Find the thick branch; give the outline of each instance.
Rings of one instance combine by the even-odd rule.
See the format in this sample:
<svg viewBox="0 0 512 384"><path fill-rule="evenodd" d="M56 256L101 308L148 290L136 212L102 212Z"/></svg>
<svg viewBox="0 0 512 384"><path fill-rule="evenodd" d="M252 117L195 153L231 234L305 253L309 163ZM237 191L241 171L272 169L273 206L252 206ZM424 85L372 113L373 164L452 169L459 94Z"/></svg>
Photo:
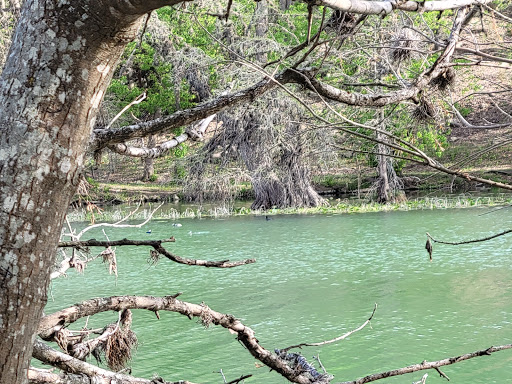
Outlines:
<svg viewBox="0 0 512 384"><path fill-rule="evenodd" d="M202 139L206 130L211 122L216 116L215 113L207 118L202 120L184 133L156 146L152 148L146 148L134 147L124 144L117 144L109 146L109 149L120 154L133 157L150 158L157 158L165 155L169 150L190 139L196 141Z"/></svg>
<svg viewBox="0 0 512 384"><path fill-rule="evenodd" d="M330 8L353 13L370 15L372 14L379 15L388 14L397 9L412 12L425 12L440 11L464 7L470 5L474 5L490 3L492 0L439 0L419 2L415 1L401 1L397 0L385 1L347 0L316 0L315 4L320 6L322 5Z"/></svg>
<svg viewBox="0 0 512 384"><path fill-rule="evenodd" d="M366 107L382 107L388 105L415 98L422 89L414 85L391 92L385 93L378 93L368 94L349 92L344 90L322 82L312 76L319 70L315 69L299 69L292 72L292 77L294 81L317 93L321 96L331 100L340 102L348 105ZM429 76L429 78L421 82L421 85L426 85L432 76Z"/></svg>
<svg viewBox="0 0 512 384"><path fill-rule="evenodd" d="M287 83L286 79L287 71L272 78L265 78L254 85L241 91L232 94L220 96L212 101L207 102L186 110L179 111L171 115L150 121L136 124L115 129L98 129L93 132L92 145L92 149L95 150L108 146L125 142L131 139L159 133L170 129L187 125L208 117L216 113L245 102L252 101L257 97L268 91L277 87L279 83Z"/></svg>
<svg viewBox="0 0 512 384"><path fill-rule="evenodd" d="M219 325L236 334L238 339L254 357L292 382L304 384L311 384L309 373L294 369L283 359L262 347L256 338L253 330L242 323L232 315L216 312L204 304L199 305L185 302L178 300L176 295L163 297L141 296L118 296L88 300L42 318L40 322L38 333L44 339L51 339L54 332L84 317L107 311L120 311L124 309L144 309L152 311L170 311L182 314L190 318L199 317L204 327L212 324Z"/></svg>
<svg viewBox="0 0 512 384"><path fill-rule="evenodd" d="M230 262L229 259L217 261L209 261L205 260L184 258L173 254L165 249L161 244L165 242L174 242L175 240L172 236L170 239L160 240L144 240L146 241L124 239L113 241L99 241L95 239L84 241L77 241L59 242L58 247L78 247L80 248L92 246L104 247L129 245L138 246L151 246L160 254L175 262L182 264L208 267L223 268L230 268L248 264L255 263L255 259L248 259Z"/></svg>
<svg viewBox="0 0 512 384"><path fill-rule="evenodd" d="M93 246L99 247L120 246L126 245L141 246L148 246L157 247L164 243L171 242L175 242L175 238L172 237L168 239L158 240L133 240L129 239L113 240L99 240L93 239L82 241L62 241L58 243L58 247L63 248L85 248Z"/></svg>
<svg viewBox="0 0 512 384"><path fill-rule="evenodd" d="M412 365L402 368L380 373L372 374L354 381L349 381L336 384L363 384L386 378L405 374L423 370L439 368L439 367L458 363L472 358L491 355L492 353L508 349L512 349L512 344L507 344L501 346L491 347L487 349L478 351L458 356L430 362L424 361L421 363Z"/></svg>
<svg viewBox="0 0 512 384"><path fill-rule="evenodd" d="M32 384L46 383L57 384L89 384L106 382L120 384L154 384L155 382L151 380L129 376L102 369L96 366L74 358L66 354L52 348L37 339L34 344L33 357L43 362L59 368L66 372L57 374L32 368L28 371L29 382ZM188 384L194 384L187 381L180 381L179 383ZM163 384L177 384L177 383L165 382L162 381Z"/></svg>

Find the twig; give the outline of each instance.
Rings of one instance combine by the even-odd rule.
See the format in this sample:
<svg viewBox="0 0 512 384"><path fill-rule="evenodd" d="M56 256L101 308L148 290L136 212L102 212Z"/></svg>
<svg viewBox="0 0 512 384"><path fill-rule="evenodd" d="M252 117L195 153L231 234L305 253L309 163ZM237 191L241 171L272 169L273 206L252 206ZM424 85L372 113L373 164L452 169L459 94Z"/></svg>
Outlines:
<svg viewBox="0 0 512 384"><path fill-rule="evenodd" d="M416 382L413 382L413 384L425 384L426 380L428 376L428 373L427 373L423 375L422 379Z"/></svg>
<svg viewBox="0 0 512 384"><path fill-rule="evenodd" d="M109 129L116 120L127 110L132 106L140 103L145 100L146 96L147 96L145 91L144 93L140 95L122 109L110 122L105 128L105 129Z"/></svg>
<svg viewBox="0 0 512 384"><path fill-rule="evenodd" d="M228 383L227 382L225 376L222 369L220 369L219 373L221 374L224 382L224 384Z"/></svg>
<svg viewBox="0 0 512 384"><path fill-rule="evenodd" d="M141 228L151 220L153 216L156 212L163 204L163 202L152 211L144 222L137 224L130 225L128 224L119 224L125 221L127 218L127 216L115 223L104 223L94 224L87 227L82 230L76 237L76 238L80 239L83 235L85 233L90 230L94 228L100 227L104 227L127 228ZM138 208L138 207L128 215L128 217L134 213Z"/></svg>
<svg viewBox="0 0 512 384"><path fill-rule="evenodd" d="M439 374L440 376L444 378L448 381L450 381L449 377L445 374L437 367L435 369Z"/></svg>
<svg viewBox="0 0 512 384"><path fill-rule="evenodd" d="M248 374L250 375L244 375L237 379L231 381L225 384L235 384L239 383L239 382L251 377L252 377L252 374Z"/></svg>
<svg viewBox="0 0 512 384"><path fill-rule="evenodd" d="M283 352L286 352L291 349L297 348L301 348L305 346L319 346L328 344L336 342L344 339L356 332L364 328L372 319L374 315L377 308L377 304L376 302L373 311L371 315L362 325L355 329L348 332L343 335L333 339L321 342L313 343L302 343L297 345L293 345L289 347L280 350Z"/></svg>
<svg viewBox="0 0 512 384"><path fill-rule="evenodd" d="M319 357L319 353L318 355L312 357L316 360L317 360L320 366L324 372L324 373L328 373L327 372Z"/></svg>

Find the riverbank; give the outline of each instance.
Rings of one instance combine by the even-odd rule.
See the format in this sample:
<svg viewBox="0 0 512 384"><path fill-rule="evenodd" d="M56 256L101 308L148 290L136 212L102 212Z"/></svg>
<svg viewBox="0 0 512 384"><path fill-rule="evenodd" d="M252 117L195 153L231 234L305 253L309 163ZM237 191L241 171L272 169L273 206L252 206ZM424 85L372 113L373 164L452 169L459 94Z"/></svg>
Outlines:
<svg viewBox="0 0 512 384"><path fill-rule="evenodd" d="M314 185L318 193L325 198L328 204L321 207L304 209L312 212L332 209L341 201L346 201L351 208L335 208L335 210L347 211L388 210L404 209L403 207L427 206L438 203L432 203L433 196L440 196L447 201L455 201L439 205L458 207L462 204L471 206L473 201L483 195L498 195L502 192L505 197L508 192L495 188L491 188L482 183L468 182L467 180L440 173L426 172L411 168L407 170L407 176L402 178L407 201L382 205L373 202L374 184L377 176L368 169L356 175L348 169L339 170L339 173L318 175L314 176ZM170 183L152 182L145 183L141 182L128 183L110 182L99 182L89 177L87 180L89 184L87 200L98 206L104 206L134 203L138 202L149 203L174 203L183 202L181 188ZM471 170L473 175L499 182L512 184L512 169L503 167L492 167L475 169ZM252 190L250 185L239 186L238 200L252 200ZM205 202L206 206L237 206L231 202ZM77 197L74 202L74 206L80 206L85 201ZM303 209L289 208L292 212L304 210ZM468 203L462 203L466 198Z"/></svg>
<svg viewBox="0 0 512 384"><path fill-rule="evenodd" d="M444 196L426 196L396 203L381 204L364 200L332 198L327 199L324 206L312 208L293 208L262 210L250 210L251 201L236 201L231 204L217 205L211 203L203 205L191 204L184 204L179 202L169 203L142 203L137 211L131 215L131 220L146 220L152 213L154 219L172 220L202 218L219 218L233 216L261 216L271 220L273 216L282 215L318 215L331 215L361 213L424 210L438 210L472 208L478 207L483 208L504 207L512 205L512 194L501 193L489 195L480 195L467 193L463 194ZM106 207L102 209L89 210L84 207L76 207L69 212L68 217L71 221L97 221L112 222L120 220L135 209L137 205L135 203Z"/></svg>

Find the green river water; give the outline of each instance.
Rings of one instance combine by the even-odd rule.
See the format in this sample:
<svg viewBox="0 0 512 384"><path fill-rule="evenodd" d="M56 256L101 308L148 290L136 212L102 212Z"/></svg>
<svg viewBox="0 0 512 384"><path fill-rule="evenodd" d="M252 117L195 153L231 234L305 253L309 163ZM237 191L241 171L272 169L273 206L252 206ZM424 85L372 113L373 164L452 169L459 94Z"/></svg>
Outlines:
<svg viewBox="0 0 512 384"><path fill-rule="evenodd" d="M163 259L155 267L147 264L148 249L125 247L117 251L119 278L108 275L107 267L99 262L87 268L83 276L70 271L67 278L60 278L53 282L47 313L92 297L129 294L136 295L166 295L183 292L180 299L195 303L204 302L214 310L232 314L254 330L261 344L270 350L304 342L318 342L334 338L360 325L367 319L376 302L379 306L370 326L335 344L301 349L301 353L314 364L312 356L318 354L327 371L335 376L334 383L429 360L436 360L512 342L512 273L511 257L512 235L503 236L487 242L455 247L435 244L432 264L424 248L427 230L435 237L453 241L482 237L510 228L510 208L483 215L492 209L472 209L305 216L275 216L268 222L261 216L232 217L224 219L181 219L182 228L173 227L169 220L155 220L141 229L105 229L110 239L157 239L175 236L177 242L165 245L174 253L184 257L216 260L256 258L257 263L232 269L211 269L179 265ZM287 383L280 375L258 364L227 330L215 326L205 329L197 322L175 313L161 313L161 320L157 320L153 313L135 310L133 328L140 342L132 365L132 375L150 378L156 373L169 381L188 380L199 383L224 383L218 370L222 369L228 381L245 374L254 375L246 383ZM512 383L512 349L443 368L453 383L467 384ZM117 315L109 312L89 321L89 327L117 321ZM379 381L385 383L410 383L421 378L425 372ZM434 371L429 371L428 384L446 382ZM104 239L99 229L85 238Z"/></svg>

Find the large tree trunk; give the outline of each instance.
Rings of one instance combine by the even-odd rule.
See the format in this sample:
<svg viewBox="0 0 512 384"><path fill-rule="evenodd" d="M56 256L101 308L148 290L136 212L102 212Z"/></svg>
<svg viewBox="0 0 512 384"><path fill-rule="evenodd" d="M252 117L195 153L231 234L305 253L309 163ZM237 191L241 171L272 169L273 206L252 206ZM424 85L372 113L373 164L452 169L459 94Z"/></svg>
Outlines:
<svg viewBox="0 0 512 384"><path fill-rule="evenodd" d="M378 159L377 172L378 176L377 187L377 201L380 203L388 203L391 198L391 190L388 175L390 165L388 161L389 157L385 155L389 153L389 147L384 144L380 143L377 145L378 151ZM377 136L378 140L386 141L387 137L385 135L378 133Z"/></svg>
<svg viewBox="0 0 512 384"><path fill-rule="evenodd" d="M377 171L378 175L377 184L377 202L382 203L398 202L406 200L405 194L403 190L403 182L397 174L393 165L393 159L390 155L392 150L384 143L388 143L388 137L381 133L377 133L377 139L382 142L377 145L378 151L377 159L378 159Z"/></svg>
<svg viewBox="0 0 512 384"><path fill-rule="evenodd" d="M246 157L244 160L248 169L251 173L251 181L254 189L255 199L251 206L252 209L263 209L295 207L315 207L324 204L324 199L320 197L311 184L311 177L309 169L303 164L299 150L293 147L293 150L283 150L282 156L278 164L253 163L253 159Z"/></svg>
<svg viewBox="0 0 512 384"><path fill-rule="evenodd" d="M141 180L145 182L149 181L151 177L154 173L154 158L150 157L146 157L145 159L144 157L144 166L143 175L141 179ZM155 136L151 134L148 138L148 142L147 147L150 148L154 148L156 144Z"/></svg>
<svg viewBox="0 0 512 384"><path fill-rule="evenodd" d="M45 304L50 271L53 266L56 247L66 210L80 178L85 152L99 104L124 47L136 34L140 16L156 7L171 3L162 1L98 1L86 0L67 2L26 0L0 82L0 383L18 384L26 382L28 366L38 322Z"/></svg>

